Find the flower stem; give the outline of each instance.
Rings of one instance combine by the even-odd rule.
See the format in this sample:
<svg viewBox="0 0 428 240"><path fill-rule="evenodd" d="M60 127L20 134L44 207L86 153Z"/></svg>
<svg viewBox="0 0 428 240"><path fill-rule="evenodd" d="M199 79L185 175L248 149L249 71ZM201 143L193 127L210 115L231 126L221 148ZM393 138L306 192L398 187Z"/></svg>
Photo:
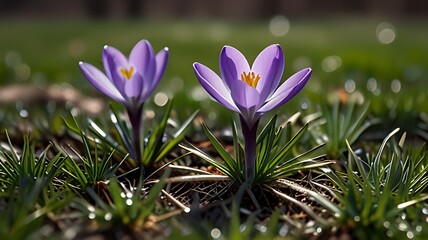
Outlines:
<svg viewBox="0 0 428 240"><path fill-rule="evenodd" d="M142 164L141 143L141 137L140 133L141 129L142 115L143 105L142 105L135 108L129 107L127 107L127 111L131 124L132 128L132 132L133 152L134 156L133 157L138 163Z"/></svg>
<svg viewBox="0 0 428 240"><path fill-rule="evenodd" d="M256 150L257 128L258 128L259 120L257 120L254 124L250 125L240 116L242 131L244 137L245 151L245 172L246 180L252 179L249 181L252 181L255 175L255 170Z"/></svg>

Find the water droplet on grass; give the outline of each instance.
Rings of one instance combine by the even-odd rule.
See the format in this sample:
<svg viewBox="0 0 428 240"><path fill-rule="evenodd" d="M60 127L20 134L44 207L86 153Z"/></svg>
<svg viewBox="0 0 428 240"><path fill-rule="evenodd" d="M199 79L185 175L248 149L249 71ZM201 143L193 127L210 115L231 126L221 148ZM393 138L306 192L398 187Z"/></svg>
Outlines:
<svg viewBox="0 0 428 240"><path fill-rule="evenodd" d="M287 225L282 225L279 231L279 235L282 237L284 237L288 234L289 228Z"/></svg>
<svg viewBox="0 0 428 240"><path fill-rule="evenodd" d="M217 239L221 237L221 232L218 228L214 228L210 231L212 232L210 233L212 238Z"/></svg>
<svg viewBox="0 0 428 240"><path fill-rule="evenodd" d="M27 110L23 109L19 111L19 115L23 118L27 118L29 114Z"/></svg>
<svg viewBox="0 0 428 240"><path fill-rule="evenodd" d="M106 221L110 221L112 218L112 214L109 212L105 214L104 218Z"/></svg>

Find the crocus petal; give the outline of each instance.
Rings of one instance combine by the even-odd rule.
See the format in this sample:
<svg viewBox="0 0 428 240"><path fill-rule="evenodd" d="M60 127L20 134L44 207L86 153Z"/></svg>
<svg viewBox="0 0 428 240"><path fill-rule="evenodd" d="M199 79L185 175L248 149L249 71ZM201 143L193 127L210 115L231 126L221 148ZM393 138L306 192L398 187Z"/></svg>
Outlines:
<svg viewBox="0 0 428 240"><path fill-rule="evenodd" d="M237 79L241 79L241 75L243 72L250 73L250 68L248 62L244 56L241 52L234 48L229 46L225 46L222 50L220 56L220 62L219 60L221 74L222 78L230 89L232 82L236 81Z"/></svg>
<svg viewBox="0 0 428 240"><path fill-rule="evenodd" d="M258 113L257 110L257 106L254 106L252 107L244 109L241 109L241 116L248 128L252 128L254 126L261 116L263 114Z"/></svg>
<svg viewBox="0 0 428 240"><path fill-rule="evenodd" d="M134 98L135 100L139 102L141 97L141 96L144 86L143 76L139 73L137 72L136 74L135 72L129 80L124 80L125 84L124 87L124 91L127 97L130 99Z"/></svg>
<svg viewBox="0 0 428 240"><path fill-rule="evenodd" d="M160 52L156 54L155 61L156 61L155 66L156 68L155 73L153 79L142 79L144 80L144 84L139 101L142 102L146 101L147 99L152 93L159 83L164 73L167 64L168 58L168 48L163 48Z"/></svg>
<svg viewBox="0 0 428 240"><path fill-rule="evenodd" d="M220 103L226 107L234 111L240 112L238 108L234 102L229 91L220 77L209 68L199 63L194 63L193 66L195 72L199 82L206 91L215 99Z"/></svg>
<svg viewBox="0 0 428 240"><path fill-rule="evenodd" d="M156 66L155 56L154 51L150 43L146 40L140 40L134 47L131 51L130 56L130 62L136 67L136 71L142 75L146 82L147 81L152 81L155 74Z"/></svg>
<svg viewBox="0 0 428 240"><path fill-rule="evenodd" d="M249 86L248 84L243 81L233 81L231 87L231 95L233 99L233 100L239 108L249 109L255 106L258 106L260 102L260 95L258 91L254 88Z"/></svg>
<svg viewBox="0 0 428 240"><path fill-rule="evenodd" d="M107 77L106 75L97 68L90 64L82 62L79 62L79 66L83 74L94 87L101 92L111 98L115 100L121 102L125 102L126 100L125 99L114 85Z"/></svg>
<svg viewBox="0 0 428 240"><path fill-rule="evenodd" d="M165 71L166 66L168 61L168 53L169 49L168 48L164 48L156 54L155 60L156 62L156 68L155 73L152 84L152 89L154 89L157 85L162 77Z"/></svg>
<svg viewBox="0 0 428 240"><path fill-rule="evenodd" d="M295 96L296 94L300 92L309 79L312 72L311 68L306 68L294 74L281 85L266 102L258 111L260 113L264 113L268 111L278 107L285 103Z"/></svg>
<svg viewBox="0 0 428 240"><path fill-rule="evenodd" d="M112 80L113 83L120 92L124 95L124 88L125 80L121 74L119 72L119 68L129 68L129 64L127 59L126 58L120 51L113 47L108 46L106 45L103 50L102 57L102 59L106 74L108 78Z"/></svg>
<svg viewBox="0 0 428 240"><path fill-rule="evenodd" d="M158 85L159 81L156 82L155 80L149 80L143 79L142 81L143 85L140 94L140 96L138 101L141 103L145 102L150 96L154 90L157 85Z"/></svg>
<svg viewBox="0 0 428 240"><path fill-rule="evenodd" d="M252 66L251 70L256 74L260 74L260 79L256 88L260 93L262 101L264 101L269 98L278 86L281 80L284 70L284 58L283 53L281 47L277 44L273 44L264 49L256 58Z"/></svg>

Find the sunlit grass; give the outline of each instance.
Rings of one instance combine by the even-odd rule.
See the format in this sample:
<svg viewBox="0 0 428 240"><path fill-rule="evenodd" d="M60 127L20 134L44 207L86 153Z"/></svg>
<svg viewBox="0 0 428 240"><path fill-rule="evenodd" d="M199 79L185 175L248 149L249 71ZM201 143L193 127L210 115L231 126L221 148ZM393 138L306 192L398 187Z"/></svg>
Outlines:
<svg viewBox="0 0 428 240"><path fill-rule="evenodd" d="M395 34L391 44L382 44L376 30L382 20L341 19L290 20L290 30L284 37L274 37L268 27L270 22L173 21L161 22L139 21L128 22L52 21L1 21L0 52L0 87L9 84L34 84L43 88L54 83L71 85L87 96L102 97L84 78L78 68L78 61L83 60L101 66L101 49L105 43L128 52L137 41L145 37L158 49L169 46L170 58L165 76L147 104L147 124L144 129L146 162L132 164L126 144L130 129L123 114L124 109L114 104L111 113L107 108L92 116L69 105L47 101L34 110L29 109L34 101L0 104L0 216L0 235L8 238L79 236L102 234L106 236L117 230L124 236L150 231L172 239L222 236L232 238L242 236L262 239L266 236L297 237L392 237L424 239L428 236L428 223L426 146L422 146L427 140L428 111L426 82L428 77L428 53L426 21L392 21L389 26ZM266 116L259 133L256 184L248 188L243 179L243 159L242 140L236 125L230 126L230 113L214 102L198 84L191 66L194 61L201 60L218 73L218 50L226 44L237 47L247 54L250 62L266 45L277 42L283 47L286 59L285 78L304 67L313 67L313 75L304 90L285 106ZM148 176L143 176L138 164L154 167ZM321 121L308 124L304 124L313 116ZM174 105L166 104L174 96ZM369 126L374 118L377 124ZM174 147L180 143L183 148Z"/></svg>

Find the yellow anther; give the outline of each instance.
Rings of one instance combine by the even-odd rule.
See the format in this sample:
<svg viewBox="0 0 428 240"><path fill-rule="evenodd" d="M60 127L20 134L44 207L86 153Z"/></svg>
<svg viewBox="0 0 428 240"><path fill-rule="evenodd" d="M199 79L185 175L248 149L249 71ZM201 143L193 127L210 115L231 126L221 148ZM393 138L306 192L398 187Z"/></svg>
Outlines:
<svg viewBox="0 0 428 240"><path fill-rule="evenodd" d="M129 69L129 70L124 68L120 68L119 70L123 77L127 79L128 81L131 78L134 72L134 67L131 66Z"/></svg>
<svg viewBox="0 0 428 240"><path fill-rule="evenodd" d="M241 75L241 80L245 82L250 86L254 88L256 88L258 83L260 79L260 74L255 75L255 73L253 72L249 72L248 74L245 72L244 71Z"/></svg>

